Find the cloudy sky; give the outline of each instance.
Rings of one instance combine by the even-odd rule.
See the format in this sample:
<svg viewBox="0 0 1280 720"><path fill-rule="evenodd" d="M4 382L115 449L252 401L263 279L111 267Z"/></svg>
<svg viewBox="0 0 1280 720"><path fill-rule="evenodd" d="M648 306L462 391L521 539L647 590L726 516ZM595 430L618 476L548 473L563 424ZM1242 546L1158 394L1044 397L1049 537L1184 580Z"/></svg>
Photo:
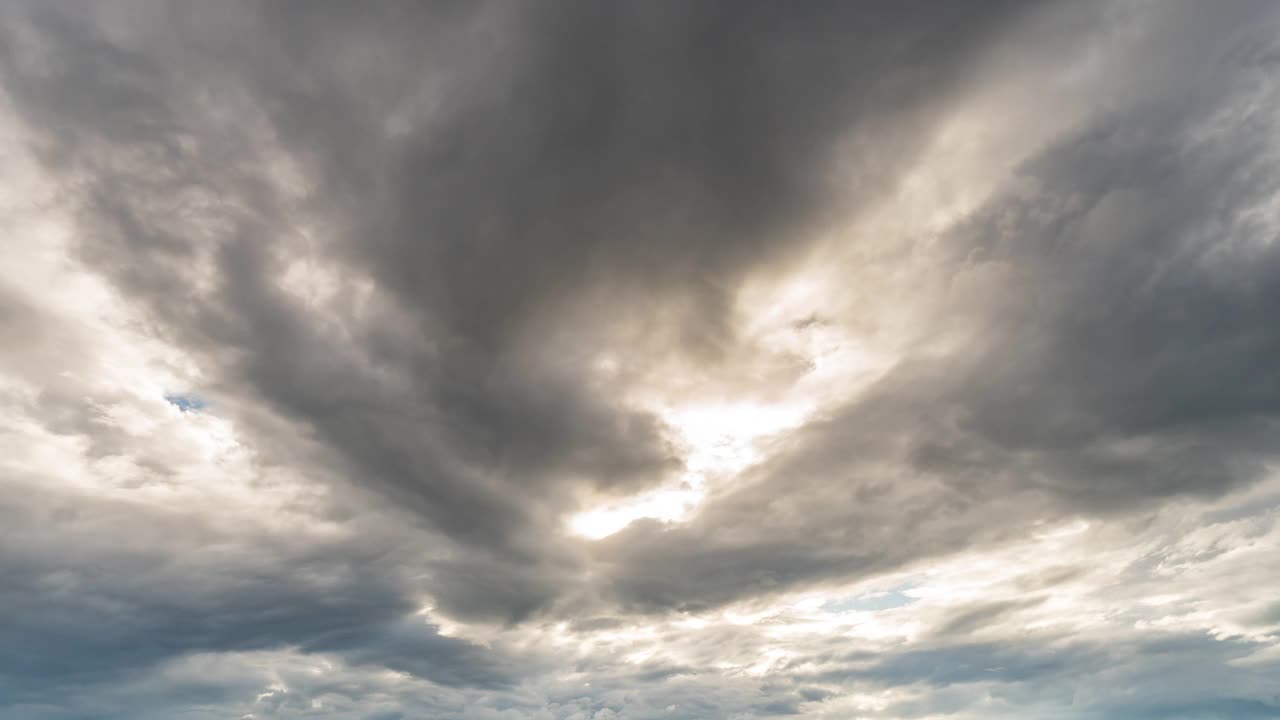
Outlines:
<svg viewBox="0 0 1280 720"><path fill-rule="evenodd" d="M0 24L0 719L634 720L707 718L1181 720L1280 718L1280 2L1101 0L1058 2L443 0L399 3L3 0Z"/></svg>

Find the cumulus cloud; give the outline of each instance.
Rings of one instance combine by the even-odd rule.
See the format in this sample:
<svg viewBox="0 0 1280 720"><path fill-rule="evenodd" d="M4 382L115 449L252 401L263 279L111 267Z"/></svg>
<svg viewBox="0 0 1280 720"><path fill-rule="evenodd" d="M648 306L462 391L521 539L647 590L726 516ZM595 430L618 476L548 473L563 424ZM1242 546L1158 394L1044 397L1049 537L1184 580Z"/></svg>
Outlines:
<svg viewBox="0 0 1280 720"><path fill-rule="evenodd" d="M198 3L124 1L0 6L5 257L0 274L0 521L0 717L656 718L661 717L1279 717L1275 549L1280 283L1275 8L1266 2L1190 3L719 3Z"/></svg>

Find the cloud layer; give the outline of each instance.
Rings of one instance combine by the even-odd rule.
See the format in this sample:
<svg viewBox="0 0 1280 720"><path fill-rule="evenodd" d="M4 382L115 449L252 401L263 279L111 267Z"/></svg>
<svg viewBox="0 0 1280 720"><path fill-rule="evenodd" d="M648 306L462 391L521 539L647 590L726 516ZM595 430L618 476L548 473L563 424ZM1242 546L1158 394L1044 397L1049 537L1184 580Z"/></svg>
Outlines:
<svg viewBox="0 0 1280 720"><path fill-rule="evenodd" d="M0 273L0 578L0 717L668 718L802 716L840 718L1280 718L1277 546L1280 295L1278 12L1269 2L1185 3L675 3L171 3L121 1L0 6L4 218L9 251Z"/></svg>

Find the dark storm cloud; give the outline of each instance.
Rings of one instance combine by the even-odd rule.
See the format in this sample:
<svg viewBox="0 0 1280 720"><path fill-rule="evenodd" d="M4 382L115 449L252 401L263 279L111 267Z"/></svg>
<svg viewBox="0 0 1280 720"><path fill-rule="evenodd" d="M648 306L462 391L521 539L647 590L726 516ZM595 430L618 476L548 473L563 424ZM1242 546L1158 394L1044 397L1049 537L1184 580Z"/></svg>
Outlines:
<svg viewBox="0 0 1280 720"><path fill-rule="evenodd" d="M412 307L400 311L411 318L409 329L388 325L346 327L339 338L277 288L279 264L292 250L275 244L294 231L275 192L253 173L262 138L237 127L213 127L200 119L209 102L231 106L262 77L235 57L205 59L212 69L183 56L170 58L167 44L116 45L86 18L41 7L32 26L11 32L5 47L11 59L8 85L48 133L37 137L38 146L59 168L86 181L84 255L118 280L136 300L152 303L178 337L219 350L241 349L240 371L274 404L307 425L351 461L356 482L379 484L462 541L517 551L512 538L538 517L538 501L567 479L609 487L653 480L673 464L654 420L644 415L615 409L580 386L565 368L530 366L517 357L502 358L451 337L431 335L433 320ZM148 28L193 33L193 19L182 7L134 7L144 36ZM244 114L264 113L293 128L291 117L276 106L293 98L294 89L279 86L274 94L249 100ZM322 97L298 99L321 104L320 114L340 117L353 110L339 87L325 87ZM327 128L335 132L318 138L321 148L363 143L372 128ZM400 149L380 148L375 165L382 182L398 173ZM378 242L369 217L341 238L353 246ZM212 298L197 293L202 257L213 265L215 287ZM25 74L41 51L54 58L37 79ZM383 198L376 194L355 199L375 213L384 208ZM322 176L314 179L328 191L341 182ZM345 198L322 195L316 205L340 204ZM487 277L476 275L466 283L490 288ZM289 57L266 57L289 69ZM419 68L409 64L402 70L414 77ZM26 55L27 45L48 45ZM271 80L274 67L260 74ZM269 48L270 36L257 36Z"/></svg>
<svg viewBox="0 0 1280 720"><path fill-rule="evenodd" d="M655 482L679 463L659 422L582 383L593 345L639 322L642 352L688 354L713 362L733 341L729 294L745 273L793 252L820 222L834 186L845 210L880 196L919 150L921 134L986 37L1010 18L1004 2L959 8L878 3L816 3L791 12L770 3L556 3L489 7L389 5L359 17L335 6L245 6L238 10L132 4L91 10L57 5L30 9L5 33L6 86L32 124L36 146L84 190L83 254L159 315L182 341L229 359L259 394L342 454L354 482L378 486L462 543L525 562L542 554L548 525L566 508L573 486L614 492ZM340 298L323 318L277 287L283 264L300 253L294 211L326 228L309 250L368 277L385 296L385 311L357 318ZM300 166L309 191L297 209L261 171L273 148ZM516 596L498 616L522 615L541 601Z"/></svg>
<svg viewBox="0 0 1280 720"><path fill-rule="evenodd" d="M1256 216L1280 187L1270 172L1269 127L1251 121L1249 106L1233 106L1229 88L1254 87L1268 69L1247 56L1229 61L1219 84L1206 83L1190 94L1109 119L1028 163L1020 176L1029 189L991 204L951 238L959 275L993 268L1023 293L1019 302L1002 302L990 310L971 355L942 367L898 374L886 389L895 396L924 398L946 421L928 423L929 433L915 441L910 460L917 472L965 474L974 470L994 479L1015 469L1010 484L1045 489L1091 509L1119 508L1176 493L1216 494L1260 474L1274 446L1280 384L1276 369L1280 343L1270 321L1280 307L1280 254L1274 242L1275 229ZM1209 135L1204 129L1221 107L1230 107L1229 133ZM860 411L856 406L844 422L855 423Z"/></svg>
<svg viewBox="0 0 1280 720"><path fill-rule="evenodd" d="M958 73L948 62L962 58L993 19L972 8L913 15L889 4L814 3L797 12L767 3L557 3L522 7L510 21L521 27L502 49L503 70L480 67L456 106L445 108L440 128L411 142L393 171L392 224L380 219L371 243L355 247L410 304L482 353L501 351L527 326L567 307L581 292L603 290L632 302L670 291L689 298L674 320L693 324L683 338L710 343L729 332L723 310L735 278L751 264L778 257L815 218L839 158L832 143L848 132L870 132L883 145L853 159L868 187L843 201L870 200L912 156L914 135L893 125L919 126L928 120L920 114Z"/></svg>
<svg viewBox="0 0 1280 720"><path fill-rule="evenodd" d="M1274 460L1280 409L1280 338L1272 320L1280 311L1280 246L1264 210L1280 190L1269 145L1274 129L1254 109L1274 99L1272 44L1258 33L1203 37L1194 58L1202 81L1133 108L1103 115L1092 126L1044 150L1022 166L1010 187L940 238L933 285L920 284L920 293L941 298L936 319L923 324L921 344L950 333L959 340L954 351L909 357L844 408L816 420L779 445L780 452L710 502L692 522L676 527L640 523L598 548L621 599L641 607L701 608L814 580L871 572L929 555L1019 534L1035 520L1057 512L1122 512L1176 495L1214 496L1258 478ZM1237 24L1261 11L1243 4L1232 7Z"/></svg>
<svg viewBox="0 0 1280 720"><path fill-rule="evenodd" d="M0 597L0 694L8 705L47 699L51 687L97 687L153 670L156 665L193 653L246 651L290 648L334 654L352 664L374 663L446 685L497 687L511 682L512 668L500 657L459 639L443 637L418 614L420 589L412 583L412 561L388 538L371 537L359 543L304 541L265 533L241 538L189 517L166 516L122 503L37 495L6 501L0 508L7 539L0 554L3 582ZM115 528L122 535L110 541L94 540L104 528Z"/></svg>

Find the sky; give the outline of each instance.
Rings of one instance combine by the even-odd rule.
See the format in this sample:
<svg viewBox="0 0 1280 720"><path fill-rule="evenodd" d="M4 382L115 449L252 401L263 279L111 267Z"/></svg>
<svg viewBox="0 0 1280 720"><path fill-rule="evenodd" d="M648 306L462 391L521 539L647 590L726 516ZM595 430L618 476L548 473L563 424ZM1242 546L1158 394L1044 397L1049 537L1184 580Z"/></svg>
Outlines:
<svg viewBox="0 0 1280 720"><path fill-rule="evenodd" d="M898 720L1243 720L1280 717L1280 7L1273 0L866 1L680 0L268 1L0 0L0 719L669 720L783 718Z"/></svg>

